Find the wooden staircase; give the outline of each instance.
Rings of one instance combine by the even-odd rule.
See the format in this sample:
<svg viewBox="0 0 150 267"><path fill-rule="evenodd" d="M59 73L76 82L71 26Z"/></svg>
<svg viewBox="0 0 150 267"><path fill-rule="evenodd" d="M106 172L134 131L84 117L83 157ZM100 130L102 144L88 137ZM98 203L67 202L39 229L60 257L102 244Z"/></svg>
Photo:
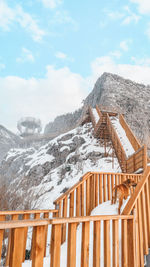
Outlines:
<svg viewBox="0 0 150 267"><path fill-rule="evenodd" d="M150 246L150 169L146 146L142 146L136 138L124 119L123 115L119 115L119 120L135 150L134 154L127 158L123 147L110 119L111 116L116 116L119 114L107 112L102 112L97 106L96 108L100 118L96 124L96 122L91 108L89 106L89 113L94 129L94 136L98 138L108 138L112 143L122 169L122 173L89 172L84 175L81 180L54 201L55 210L17 211L0 211L0 253L3 266L16 267L21 267L28 255L30 258L32 267L43 267L43 260L46 255L50 257L49 267L74 267L78 266L85 267L144 267L144 256L148 255ZM137 186L130 198L121 215L104 215L90 216L93 209L99 205L111 200L113 187L130 178L134 178L137 182ZM28 236L31 240L30 251L26 251L26 245L29 240ZM139 169L143 170L141 174L134 173ZM66 245L61 245L66 241Z"/></svg>

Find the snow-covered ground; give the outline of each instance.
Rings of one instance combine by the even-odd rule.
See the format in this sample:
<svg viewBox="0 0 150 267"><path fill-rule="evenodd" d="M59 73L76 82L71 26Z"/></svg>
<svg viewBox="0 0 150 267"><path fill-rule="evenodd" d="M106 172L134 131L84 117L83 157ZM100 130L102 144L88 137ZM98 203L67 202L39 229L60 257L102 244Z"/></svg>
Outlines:
<svg viewBox="0 0 150 267"><path fill-rule="evenodd" d="M98 113L96 109L93 108L92 110L96 123L98 122L100 118Z"/></svg>
<svg viewBox="0 0 150 267"><path fill-rule="evenodd" d="M92 216L97 215L117 215L118 213L118 203L113 205L112 206L110 201L108 201L101 204L93 210L91 214ZM82 226L83 225L79 224L76 234L77 241L76 244L76 266L80 267L81 259L81 246L82 230ZM93 223L91 220L90 225L90 233L89 252L89 266L93 266ZM61 247L61 252L60 267L66 267L67 265L67 240ZM103 221L101 221L101 266L105 265L104 264L104 246L103 227ZM120 246L119 244L120 249L119 253L120 261L121 259L121 221L119 221L119 240ZM50 265L50 256L48 256L44 258L44 267L49 267ZM112 247L112 220L110 223L110 239L111 249ZM22 265L22 267L31 267L31 261L25 261ZM122 210L126 204L128 200L126 200L123 205ZM111 260L112 258L112 249L111 251Z"/></svg>
<svg viewBox="0 0 150 267"><path fill-rule="evenodd" d="M114 169L112 162L112 150L108 147L109 154L107 158L104 155L104 146L100 145L99 141L93 137L92 132L93 128L91 123L89 123L59 136L37 150L33 148L27 149L18 149L9 151L6 160L12 164L19 165L19 162L21 162L20 166L17 170L17 177L11 185L16 189L16 184L18 188L18 193L23 192L22 179L26 178L29 183L30 187L29 189L34 195L36 199L36 207L46 209L53 208L53 201L62 194L63 190L71 187L87 172L91 171L102 172L121 172L117 158L114 158ZM39 176L41 171L41 179ZM36 184L37 178L39 182Z"/></svg>
<svg viewBox="0 0 150 267"><path fill-rule="evenodd" d="M116 117L110 117L111 121L113 125L116 130L116 131L125 151L127 157L131 156L135 151L130 142L127 136L126 135L125 131L121 125L118 118Z"/></svg>

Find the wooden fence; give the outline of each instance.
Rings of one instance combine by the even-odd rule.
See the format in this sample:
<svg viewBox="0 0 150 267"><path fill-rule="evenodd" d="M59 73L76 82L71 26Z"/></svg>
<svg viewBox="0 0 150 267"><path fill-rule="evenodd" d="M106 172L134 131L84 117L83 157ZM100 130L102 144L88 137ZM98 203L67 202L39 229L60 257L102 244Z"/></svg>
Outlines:
<svg viewBox="0 0 150 267"><path fill-rule="evenodd" d="M136 225L137 245L136 243L137 249L137 256L136 254L137 260L137 266L143 267L144 265L144 255L148 255L149 253L148 248L150 248L150 167L147 167L146 171L144 172L143 177L139 183L138 184L133 194L129 200L127 204L122 213L124 215L128 215L134 212L135 210L136 214Z"/></svg>
<svg viewBox="0 0 150 267"><path fill-rule="evenodd" d="M2 243L4 231L11 230L12 234L13 246L11 252L10 267L22 267L22 259L25 252L25 249L23 241L24 237L24 230L33 227L34 236L33 243L32 267L43 267L44 252L45 244L45 238L47 238L47 234L46 230L48 226L52 226L52 235L50 251L50 267L73 267L77 266L86 267L99 267L100 263L104 262L104 266L109 267L111 266L111 260L113 263L113 267L118 267L120 262L120 267L125 267L124 263L126 263L128 267L136 267L136 261L135 257L136 253L135 240L135 220L134 216L115 216L99 216L79 217L73 218L51 219L23 220L22 221L0 222L0 248L2 247ZM67 241L66 246L61 247L62 225L66 224L68 230L66 233L66 237ZM76 248L77 245L78 251Z"/></svg>
<svg viewBox="0 0 150 267"><path fill-rule="evenodd" d="M133 133L131 129L125 120L123 115L121 113L119 116L119 121L121 125L125 131L128 138L135 151L139 150L141 147L141 145L139 141Z"/></svg>
<svg viewBox="0 0 150 267"><path fill-rule="evenodd" d="M141 147L133 154L126 160L126 172L128 173L132 173L136 172L136 171L141 169L142 173L147 167L147 149L146 145L145 145Z"/></svg>
<svg viewBox="0 0 150 267"><path fill-rule="evenodd" d="M107 125L110 137L112 141L114 149L116 154L122 170L124 172L126 172L126 158L127 160L126 154L122 145L119 138L117 133L115 129L112 124L108 114L107 115Z"/></svg>
<svg viewBox="0 0 150 267"><path fill-rule="evenodd" d="M26 220L30 220L32 217L32 221L42 218L44 219L46 218L57 217L58 215L58 210L33 210L19 211L15 210L17 211L0 211L0 225L2 221L5 221L11 224L14 221L18 220L21 222L25 221ZM12 251L14 244L13 230L12 232L11 228L9 231L5 232L5 236L3 231L1 231L1 239L4 235L4 239L3 241L5 248L6 252L8 252L4 255L5 261L5 266L11 266ZM24 228L24 236L22 237L22 241L24 248L22 258L22 262L24 262L26 254L26 246L28 234L28 229L26 228ZM35 230L33 228L33 233L31 233L31 239L32 237L31 246L31 259L32 257L33 251L33 247L34 237L35 233L34 232ZM44 248L45 254L46 256L46 238ZM0 246L0 256L2 253L2 246Z"/></svg>

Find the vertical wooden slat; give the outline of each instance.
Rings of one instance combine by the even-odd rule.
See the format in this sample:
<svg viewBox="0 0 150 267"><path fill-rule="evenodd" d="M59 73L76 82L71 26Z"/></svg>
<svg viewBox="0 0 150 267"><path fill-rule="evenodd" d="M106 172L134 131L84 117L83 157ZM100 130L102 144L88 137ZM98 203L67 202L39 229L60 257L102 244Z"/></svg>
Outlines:
<svg viewBox="0 0 150 267"><path fill-rule="evenodd" d="M128 235L127 230L127 220L122 220L122 267L128 267L128 259L127 248L128 250L127 245L127 233Z"/></svg>
<svg viewBox="0 0 150 267"><path fill-rule="evenodd" d="M90 223L88 222L83 222L82 225L82 238L81 253L81 267L89 267L89 237Z"/></svg>
<svg viewBox="0 0 150 267"><path fill-rule="evenodd" d="M65 242L66 238L66 224L62 224L62 231L61 244ZM67 198L66 196L63 200L63 217L67 217ZM76 212L77 210L77 205L76 207Z"/></svg>
<svg viewBox="0 0 150 267"><path fill-rule="evenodd" d="M79 217L80 215L80 205L81 207L80 202L80 187L79 185L76 189L76 216Z"/></svg>
<svg viewBox="0 0 150 267"><path fill-rule="evenodd" d="M136 265L137 267L140 266L140 248L139 244L140 246L139 232L138 217L138 205L136 201L134 212L135 220L135 251L136 259L135 257L136 263Z"/></svg>
<svg viewBox="0 0 150 267"><path fill-rule="evenodd" d="M3 240L4 230L0 230L0 262L1 260L2 248L3 244ZM5 215L0 215L0 221L5 221Z"/></svg>
<svg viewBox="0 0 150 267"><path fill-rule="evenodd" d="M110 178L110 174L108 174L107 177L107 190L108 196L108 200L111 200L111 191Z"/></svg>
<svg viewBox="0 0 150 267"><path fill-rule="evenodd" d="M143 240L142 225L142 216L141 205L141 201L140 196L137 200L138 214L137 212L138 219L139 233L139 237L140 243L139 241L140 256L140 260L141 266L144 266L144 253L143 244Z"/></svg>
<svg viewBox="0 0 150 267"><path fill-rule="evenodd" d="M119 267L119 227L118 220L114 220L112 221L113 237L113 254L112 252L113 258L113 265L111 266L115 267Z"/></svg>
<svg viewBox="0 0 150 267"><path fill-rule="evenodd" d="M103 180L103 176L101 173L99 176L99 203L100 205L103 201L103 192L102 188L103 184L102 186L103 181L102 178Z"/></svg>
<svg viewBox="0 0 150 267"><path fill-rule="evenodd" d="M114 179L114 174L111 174L111 199L112 197L112 191L114 187L115 182Z"/></svg>
<svg viewBox="0 0 150 267"><path fill-rule="evenodd" d="M72 217L74 216L74 192L73 190L70 194L70 205L69 212L69 216Z"/></svg>
<svg viewBox="0 0 150 267"><path fill-rule="evenodd" d="M60 267L60 255L61 239L61 224L57 224L52 226L53 230L52 240L51 253L51 262L50 267Z"/></svg>
<svg viewBox="0 0 150 267"><path fill-rule="evenodd" d="M24 244L23 254L23 258L22 261L24 262L25 261L26 251L26 245L27 239L28 227L24 227L24 242L23 240ZM24 214L23 216L23 220L26 220L30 218L30 215L28 214Z"/></svg>
<svg viewBox="0 0 150 267"><path fill-rule="evenodd" d="M142 203L141 201L142 207L142 218L143 232L144 248L144 254L148 255L149 254L148 249L148 241L147 230L147 226L146 213L145 198L144 189L142 189L142 191L140 195L141 199Z"/></svg>
<svg viewBox="0 0 150 267"><path fill-rule="evenodd" d="M46 254L47 242L47 238L48 230L48 226L45 226L44 231L44 255L46 258ZM49 212L45 213L44 214L44 218L47 219L49 218Z"/></svg>
<svg viewBox="0 0 150 267"><path fill-rule="evenodd" d="M77 223L70 223L68 227L69 228L68 235L68 240L67 255L67 267L76 267L76 235Z"/></svg>
<svg viewBox="0 0 150 267"><path fill-rule="evenodd" d="M90 180L89 177L86 181L86 216L90 215Z"/></svg>
<svg viewBox="0 0 150 267"><path fill-rule="evenodd" d="M95 207L99 206L98 205L98 174L95 174Z"/></svg>
<svg viewBox="0 0 150 267"><path fill-rule="evenodd" d="M104 266L106 267L110 267L111 258L110 254L111 256L110 249L110 221L106 220L105 222L104 220Z"/></svg>
<svg viewBox="0 0 150 267"><path fill-rule="evenodd" d="M128 265L126 266L131 267L129 266L133 267L136 267L135 260L135 228L134 219L129 219L127 222L127 239L128 255Z"/></svg>
<svg viewBox="0 0 150 267"><path fill-rule="evenodd" d="M33 245L32 262L32 267L43 267L43 263L45 248L45 226L36 226L34 227L34 231L35 235L34 233Z"/></svg>
<svg viewBox="0 0 150 267"><path fill-rule="evenodd" d="M12 248L12 244L11 239L13 233L13 229L10 229L9 231L8 244L7 253L6 257L5 266L9 266L10 262L10 252ZM18 219L18 215L16 214L15 214L11 216L12 218L12 220L17 220Z"/></svg>
<svg viewBox="0 0 150 267"><path fill-rule="evenodd" d="M147 230L148 242L148 246L150 249L150 195L149 195L150 193L148 185L148 180L145 185L145 193L146 207L147 224Z"/></svg>
<svg viewBox="0 0 150 267"><path fill-rule="evenodd" d="M103 176L103 186L104 198L104 202L108 201L107 200L107 187L106 189L107 177L105 173Z"/></svg>
<svg viewBox="0 0 150 267"><path fill-rule="evenodd" d="M93 239L94 239L93 242L93 267L100 267L100 231L101 221L95 221L94 223L94 227L93 232L94 230Z"/></svg>
<svg viewBox="0 0 150 267"><path fill-rule="evenodd" d="M24 228L16 228L11 230L11 240L10 257L9 266L12 267L21 267L22 265L23 254L24 244L23 239L24 241Z"/></svg>
<svg viewBox="0 0 150 267"><path fill-rule="evenodd" d="M95 207L95 174L93 174L92 179L93 183L92 181L92 188L93 186L92 193L92 198L93 202L92 209L96 208Z"/></svg>
<svg viewBox="0 0 150 267"><path fill-rule="evenodd" d="M81 186L81 216L84 216L84 183L82 183Z"/></svg>
<svg viewBox="0 0 150 267"><path fill-rule="evenodd" d="M33 249L33 243L35 236L35 229L37 228L33 227L32 236L31 250L30 259L32 259ZM40 213L35 213L34 215L34 219L39 219L40 217Z"/></svg>

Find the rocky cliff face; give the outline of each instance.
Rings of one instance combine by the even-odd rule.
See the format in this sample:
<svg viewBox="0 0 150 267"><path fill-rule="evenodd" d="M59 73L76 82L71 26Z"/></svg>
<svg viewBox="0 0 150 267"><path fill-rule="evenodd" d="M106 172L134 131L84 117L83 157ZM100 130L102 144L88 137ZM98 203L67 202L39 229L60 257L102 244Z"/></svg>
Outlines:
<svg viewBox="0 0 150 267"><path fill-rule="evenodd" d="M108 109L114 109L125 114L125 118L136 135L141 141L146 143L150 145L150 139L149 141L150 131L150 86L144 86L146 85L136 83L132 81L113 74L108 73L104 73L96 82L94 87L91 93L87 97L84 101L84 104L81 110L74 113L61 116L56 118L54 122L46 126L45 132L48 133L54 132L61 133L73 128L76 127L88 106L89 105L95 108L96 104L104 107L104 106Z"/></svg>
<svg viewBox="0 0 150 267"><path fill-rule="evenodd" d="M9 150L10 149L14 147L18 147L20 143L20 141L21 141L19 137L11 132L1 125L0 126L0 162L1 162L3 158Z"/></svg>

